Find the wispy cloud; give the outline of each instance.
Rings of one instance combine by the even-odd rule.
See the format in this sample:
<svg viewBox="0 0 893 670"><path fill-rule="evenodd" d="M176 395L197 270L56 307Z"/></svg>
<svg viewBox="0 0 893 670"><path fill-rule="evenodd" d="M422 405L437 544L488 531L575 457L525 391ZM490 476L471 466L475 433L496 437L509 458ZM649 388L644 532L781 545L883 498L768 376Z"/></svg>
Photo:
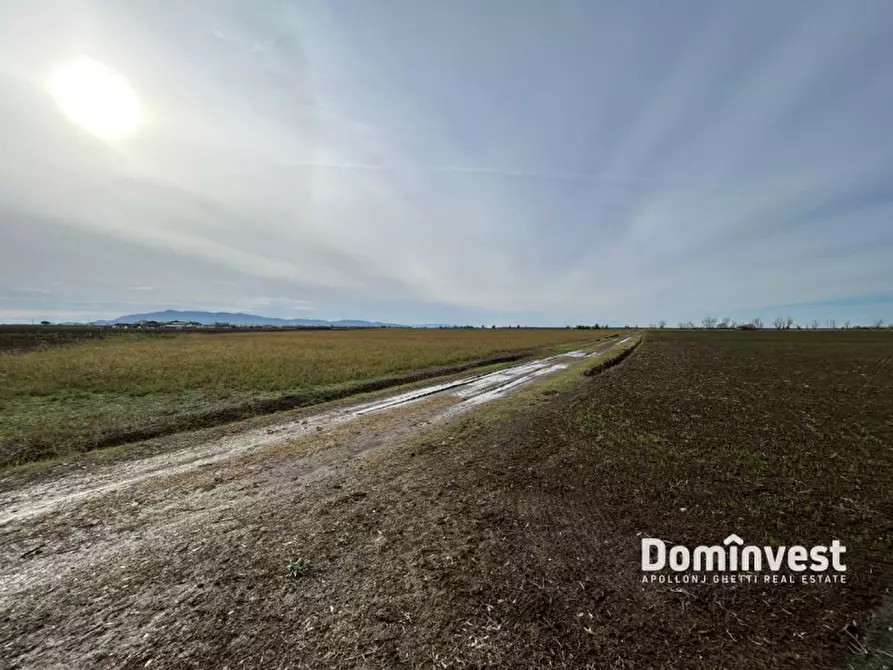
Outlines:
<svg viewBox="0 0 893 670"><path fill-rule="evenodd" d="M53 291L47 289L30 287L13 287L11 290L18 293L28 294L47 295L52 295Z"/></svg>

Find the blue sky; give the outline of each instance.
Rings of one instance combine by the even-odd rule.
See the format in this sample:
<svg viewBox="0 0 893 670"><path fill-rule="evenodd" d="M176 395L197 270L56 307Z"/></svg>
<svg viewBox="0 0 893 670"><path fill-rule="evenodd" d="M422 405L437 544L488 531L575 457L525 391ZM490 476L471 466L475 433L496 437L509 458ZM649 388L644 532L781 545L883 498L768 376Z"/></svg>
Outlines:
<svg viewBox="0 0 893 670"><path fill-rule="evenodd" d="M335 0L298 2L33 0L0 4L0 143L0 320L84 320L166 308L252 311L273 316L471 323L674 323L716 315L741 320L789 315L799 320L893 321L893 44L893 4L886 2L610 2L558 0ZM47 90L54 69L85 53L128 79L141 101L142 121L132 134L113 140L96 138L68 122Z"/></svg>

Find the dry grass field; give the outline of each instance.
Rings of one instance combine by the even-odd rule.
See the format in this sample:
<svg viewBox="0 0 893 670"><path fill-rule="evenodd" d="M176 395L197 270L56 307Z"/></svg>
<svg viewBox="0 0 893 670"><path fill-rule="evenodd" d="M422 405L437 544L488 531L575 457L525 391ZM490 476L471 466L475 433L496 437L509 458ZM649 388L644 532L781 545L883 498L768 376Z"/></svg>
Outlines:
<svg viewBox="0 0 893 670"><path fill-rule="evenodd" d="M21 353L0 353L0 465L14 464L145 438L173 430L191 428L345 396L458 371L474 365L518 359L523 356L565 348L608 336L610 332L561 329L445 329L441 330L375 329L367 330L262 332L160 335L124 334Z"/></svg>

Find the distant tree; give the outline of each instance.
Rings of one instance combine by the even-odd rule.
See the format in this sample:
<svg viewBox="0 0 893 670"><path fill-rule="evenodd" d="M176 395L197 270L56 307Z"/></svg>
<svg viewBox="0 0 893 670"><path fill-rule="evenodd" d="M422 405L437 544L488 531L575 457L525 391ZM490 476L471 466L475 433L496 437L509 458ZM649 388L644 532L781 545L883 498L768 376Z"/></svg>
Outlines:
<svg viewBox="0 0 893 670"><path fill-rule="evenodd" d="M794 322L792 318L788 316L785 320L785 329L789 329L793 326Z"/></svg>
<svg viewBox="0 0 893 670"><path fill-rule="evenodd" d="M775 329L783 329L785 325L785 321L784 317L776 317L773 321L773 325Z"/></svg>
<svg viewBox="0 0 893 670"><path fill-rule="evenodd" d="M763 323L762 319L760 317L756 317L751 321L751 325L752 325L757 329L762 329L764 324Z"/></svg>
<svg viewBox="0 0 893 670"><path fill-rule="evenodd" d="M40 324L42 326L47 326L51 325L51 322L44 320L45 321L41 321Z"/></svg>
<svg viewBox="0 0 893 670"><path fill-rule="evenodd" d="M705 317L702 321L702 325L704 328L711 329L715 327L717 323L717 317Z"/></svg>
<svg viewBox="0 0 893 670"><path fill-rule="evenodd" d="M885 320L881 319L877 319L874 324L874 328L880 329L883 325Z"/></svg>
<svg viewBox="0 0 893 670"><path fill-rule="evenodd" d="M837 325L836 320L832 319L829 319L827 323L829 329L836 329Z"/></svg>
<svg viewBox="0 0 893 670"><path fill-rule="evenodd" d="M666 326L666 321L664 320L660 320L658 325L660 329L664 329Z"/></svg>
<svg viewBox="0 0 893 670"><path fill-rule="evenodd" d="M723 317L719 322L717 325L718 328L725 329L729 328L730 323L730 319L727 317Z"/></svg>
<svg viewBox="0 0 893 670"><path fill-rule="evenodd" d="M813 320L810 325L810 328L814 330L819 328L819 323L817 320Z"/></svg>
<svg viewBox="0 0 893 670"><path fill-rule="evenodd" d="M845 321L842 327L845 329L849 329L851 327L851 323L848 319L847 321Z"/></svg>

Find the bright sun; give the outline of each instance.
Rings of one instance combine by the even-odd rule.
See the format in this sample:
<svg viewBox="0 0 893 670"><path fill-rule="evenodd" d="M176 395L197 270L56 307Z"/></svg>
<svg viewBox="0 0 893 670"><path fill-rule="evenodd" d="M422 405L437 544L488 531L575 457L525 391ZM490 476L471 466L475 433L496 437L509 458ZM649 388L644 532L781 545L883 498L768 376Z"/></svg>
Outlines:
<svg viewBox="0 0 893 670"><path fill-rule="evenodd" d="M84 56L80 58L60 66L54 73L50 85L50 90L66 117L76 125L103 139L115 139L132 131L140 120L140 101L125 78L103 64Z"/></svg>

